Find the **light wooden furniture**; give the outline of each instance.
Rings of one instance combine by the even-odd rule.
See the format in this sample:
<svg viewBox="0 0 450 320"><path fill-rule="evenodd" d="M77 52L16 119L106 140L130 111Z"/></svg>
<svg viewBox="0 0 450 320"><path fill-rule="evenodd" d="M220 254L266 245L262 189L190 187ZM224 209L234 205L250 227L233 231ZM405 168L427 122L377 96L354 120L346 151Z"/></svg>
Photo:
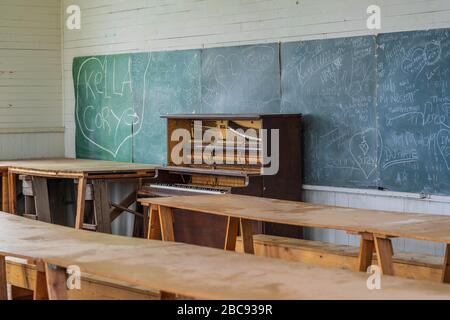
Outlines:
<svg viewBox="0 0 450 320"><path fill-rule="evenodd" d="M233 195L210 195L195 197L195 201L190 197L155 198L139 199L143 205L151 207L151 217L150 222L154 225L148 229L161 228L161 238L166 241L174 241L172 209L181 209L201 213L228 217L228 225L227 232L223 235L226 240L225 250L235 250L239 226L242 234L245 253L254 253L254 247L251 222L256 221L277 223L298 226L341 230L361 236L361 244L359 256L359 271L365 271L372 263L374 250L379 264L384 274L394 275L394 271L392 258L393 254L392 244L390 238L397 237L431 241L446 244L447 248L442 269L442 282L450 283L450 216L439 215L409 214L325 206L306 203ZM153 238L154 234L149 234L149 239Z"/></svg>
<svg viewBox="0 0 450 320"><path fill-rule="evenodd" d="M82 159L41 159L43 160L15 161L3 163L3 167L8 166L8 176L9 212L16 214L17 210L16 185L17 175L24 175L32 177L35 188L36 206L37 215L46 218L44 222L50 222L52 214L47 187L47 179L69 179L78 181L77 190L75 229L85 228L107 233L111 233L111 221L113 220L136 200L136 191L125 198L123 202L112 209L109 200L107 192L107 182L111 180L117 181L124 180L136 182L136 190L140 187L139 181L144 178L153 178L156 174L155 167L151 165ZM95 201L94 202L97 222L95 226L89 226L84 223L86 188L88 181L93 183Z"/></svg>
<svg viewBox="0 0 450 320"><path fill-rule="evenodd" d="M189 245L123 237L79 230L44 223L8 214L0 213L0 256L22 258L41 266L36 282L36 297L43 297L47 295L51 299L65 299L69 296L65 287L66 275L64 268L75 265L84 273L164 292L163 297L173 297L177 295L201 299L450 299L450 286L423 281L417 281L387 276L382 278L382 290L368 290L367 285L367 275L347 271L315 267L304 264ZM0 283L0 288L7 286L3 279Z"/></svg>
<svg viewBox="0 0 450 320"><path fill-rule="evenodd" d="M359 270L359 248L355 246L329 243L318 241L291 238L259 234L254 234L254 245L255 255L306 263L319 266L337 268L341 268L355 272ZM394 252L393 260L395 276L418 280L424 280L436 282L441 282L443 257L433 255L404 252ZM238 237L236 248L236 252L244 252L242 241L242 237ZM373 257L373 264L377 263L376 254Z"/></svg>
<svg viewBox="0 0 450 320"><path fill-rule="evenodd" d="M83 274L81 280L81 286L84 290L68 290L68 296L70 300L151 300L160 299L160 293L156 291L142 289L136 286L131 286L123 282L94 276L87 274ZM37 277L39 275L36 266L28 264L26 260L12 258L8 258L6 261L7 279L12 288L12 298L17 299L28 299L32 298L33 294L36 290L35 286Z"/></svg>

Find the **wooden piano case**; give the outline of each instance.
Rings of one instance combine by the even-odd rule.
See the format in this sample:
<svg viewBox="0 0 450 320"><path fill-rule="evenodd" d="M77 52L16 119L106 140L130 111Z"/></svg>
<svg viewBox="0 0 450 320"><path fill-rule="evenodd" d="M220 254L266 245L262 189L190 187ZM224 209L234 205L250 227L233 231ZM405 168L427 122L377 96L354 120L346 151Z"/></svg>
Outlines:
<svg viewBox="0 0 450 320"><path fill-rule="evenodd" d="M302 175L302 132L301 115L297 114L195 114L181 115L163 115L167 120L167 157L168 161L167 166L158 168L158 180L155 184L176 185L180 189L193 187L216 188L221 192L297 201L301 201ZM224 234L227 222L225 218L175 210L174 215L174 228L177 241L220 248L224 247L224 239L217 236ZM261 233L302 238L302 229L296 227L266 223L254 225L255 233ZM279 143L278 169L275 174L266 175L269 165L265 164L263 155L274 156L273 152L278 149L272 143ZM159 194L154 192L155 183L142 189L139 196L170 196L171 194ZM278 130L278 138L272 141L271 134ZM213 142L218 148L212 148ZM185 150L181 147L189 145ZM265 130L267 135L262 134Z"/></svg>

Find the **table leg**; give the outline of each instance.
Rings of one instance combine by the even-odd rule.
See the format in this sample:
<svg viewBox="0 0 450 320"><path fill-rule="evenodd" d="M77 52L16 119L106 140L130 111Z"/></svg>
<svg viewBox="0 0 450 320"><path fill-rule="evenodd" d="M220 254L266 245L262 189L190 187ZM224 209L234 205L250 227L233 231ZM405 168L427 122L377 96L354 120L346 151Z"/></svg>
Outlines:
<svg viewBox="0 0 450 320"><path fill-rule="evenodd" d="M46 264L45 267L45 271L46 275L47 283L48 296L50 300L68 300L67 292L66 273L66 269Z"/></svg>
<svg viewBox="0 0 450 320"><path fill-rule="evenodd" d="M8 185L9 205L9 209L10 213L15 214L17 214L17 183L16 178L17 180L16 174L11 172L8 172Z"/></svg>
<svg viewBox="0 0 450 320"><path fill-rule="evenodd" d="M7 212L9 212L10 211L9 206L9 196L8 177L8 173L6 172L2 172L2 211Z"/></svg>
<svg viewBox="0 0 450 320"><path fill-rule="evenodd" d="M174 220L173 219L173 212L172 208L162 206L158 206L159 208L159 215L161 226L162 241L175 241L173 225Z"/></svg>
<svg viewBox="0 0 450 320"><path fill-rule="evenodd" d="M392 256L393 258L393 249L391 240L389 238L385 238L378 236L374 236L374 240L376 251L379 266L380 266L383 275L394 275L394 270Z"/></svg>
<svg viewBox="0 0 450 320"><path fill-rule="evenodd" d="M8 300L7 278L6 265L6 261L5 256L0 256L0 300Z"/></svg>
<svg viewBox="0 0 450 320"><path fill-rule="evenodd" d="M35 209L38 220L44 222L48 223L52 223L52 216L50 206L49 194L48 189L47 178L43 177L37 177L33 176L32 179L33 192L35 200Z"/></svg>
<svg viewBox="0 0 450 320"><path fill-rule="evenodd" d="M252 221L250 220L244 219L240 219L241 221L241 227L244 252L250 254L254 254L253 231Z"/></svg>
<svg viewBox="0 0 450 320"><path fill-rule="evenodd" d="M84 177L80 178L79 177L78 186L77 196L76 211L76 221L75 228L78 229L83 229L84 219L85 203L87 179Z"/></svg>
<svg viewBox="0 0 450 320"><path fill-rule="evenodd" d="M109 199L107 187L107 182L103 180L93 180L94 198L94 206L95 214L97 225L97 232L112 234L111 223L111 214L110 216L111 209L109 203Z"/></svg>
<svg viewBox="0 0 450 320"><path fill-rule="evenodd" d="M446 246L446 250L444 258L443 268L442 277L442 282L445 283L450 283L450 244L447 244Z"/></svg>
<svg viewBox="0 0 450 320"><path fill-rule="evenodd" d="M240 218L228 217L227 230L226 229L225 247L224 249L228 251L235 251L236 249L236 243L239 230L239 226Z"/></svg>
<svg viewBox="0 0 450 320"><path fill-rule="evenodd" d="M362 234L361 237L360 249L359 254L359 261L358 270L362 272L366 272L367 270L372 264L374 248L374 241L372 236Z"/></svg>
<svg viewBox="0 0 450 320"><path fill-rule="evenodd" d="M158 209L156 205L150 205L150 207L146 206L144 208L144 216L149 213L150 215L147 238L150 240L162 240L161 226Z"/></svg>

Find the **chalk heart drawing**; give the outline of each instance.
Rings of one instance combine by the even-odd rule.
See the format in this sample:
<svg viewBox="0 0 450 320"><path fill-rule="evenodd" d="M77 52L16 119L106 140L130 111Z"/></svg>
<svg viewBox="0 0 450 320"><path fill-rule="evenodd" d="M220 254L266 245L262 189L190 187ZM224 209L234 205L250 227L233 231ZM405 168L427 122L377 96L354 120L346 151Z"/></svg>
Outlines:
<svg viewBox="0 0 450 320"><path fill-rule="evenodd" d="M214 64L214 75L217 82L218 83L225 88L231 88L236 81L240 76L242 71L242 67L238 56L233 54L232 56L226 57L222 55L218 55L215 59Z"/></svg>
<svg viewBox="0 0 450 320"><path fill-rule="evenodd" d="M450 131L446 129L443 129L438 132L437 138L438 146L439 150L448 170L450 170Z"/></svg>
<svg viewBox="0 0 450 320"><path fill-rule="evenodd" d="M378 131L374 128L370 128L356 134L351 137L349 144L349 150L352 157L355 162L367 180L372 174L375 173L380 159L377 155L377 146L382 146L381 136Z"/></svg>
<svg viewBox="0 0 450 320"><path fill-rule="evenodd" d="M135 89L132 74L132 57L118 57L112 56L102 58L94 57L84 60L79 69L75 79L76 93L76 119L78 128L85 139L98 148L108 153L115 159L124 144L138 134L142 128L145 109L147 75L150 63L149 58L142 79L144 85L140 92L133 92ZM142 95L142 100L138 104L134 104L134 97Z"/></svg>
<svg viewBox="0 0 450 320"><path fill-rule="evenodd" d="M426 57L425 52L423 48L416 48L409 57L404 60L402 64L402 69L405 73L410 74L419 74L426 64Z"/></svg>
<svg viewBox="0 0 450 320"><path fill-rule="evenodd" d="M426 66L432 66L436 64L440 59L442 50L441 45L439 41L433 41L426 44L424 48L420 47L413 50L411 54L403 60L402 67L403 72L419 76L420 74Z"/></svg>

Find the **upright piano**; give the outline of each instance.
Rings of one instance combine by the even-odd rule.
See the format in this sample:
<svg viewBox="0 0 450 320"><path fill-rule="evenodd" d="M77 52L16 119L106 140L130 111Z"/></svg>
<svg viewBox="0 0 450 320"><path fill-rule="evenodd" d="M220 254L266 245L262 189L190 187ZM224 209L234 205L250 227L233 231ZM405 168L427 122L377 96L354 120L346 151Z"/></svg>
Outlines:
<svg viewBox="0 0 450 320"><path fill-rule="evenodd" d="M157 168L157 179L144 185L138 193L138 197L168 197L176 195L187 195L222 194L228 193L297 201L301 201L302 175L302 116L298 114L176 114L162 116L167 119L167 166ZM174 228L176 241L219 248L223 248L225 239L219 236L225 234L227 223L225 218L203 214L174 210ZM254 225L254 232L298 238L302 237L302 228L267 223Z"/></svg>

